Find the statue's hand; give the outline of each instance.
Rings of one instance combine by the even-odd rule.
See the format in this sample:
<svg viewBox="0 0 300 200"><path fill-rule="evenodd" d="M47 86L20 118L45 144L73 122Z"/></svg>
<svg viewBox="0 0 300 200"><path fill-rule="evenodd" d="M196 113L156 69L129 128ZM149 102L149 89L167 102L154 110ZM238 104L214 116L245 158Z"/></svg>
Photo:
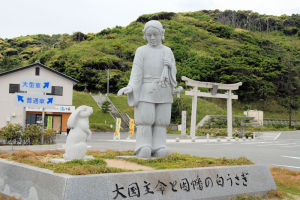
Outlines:
<svg viewBox="0 0 300 200"><path fill-rule="evenodd" d="M163 70L161 75L160 80L161 87L165 88L165 86L166 88L169 82L169 79L168 68L166 65Z"/></svg>
<svg viewBox="0 0 300 200"><path fill-rule="evenodd" d="M133 91L132 87L128 86L123 88L122 88L118 91L117 95L120 96L124 94L128 94L133 92Z"/></svg>

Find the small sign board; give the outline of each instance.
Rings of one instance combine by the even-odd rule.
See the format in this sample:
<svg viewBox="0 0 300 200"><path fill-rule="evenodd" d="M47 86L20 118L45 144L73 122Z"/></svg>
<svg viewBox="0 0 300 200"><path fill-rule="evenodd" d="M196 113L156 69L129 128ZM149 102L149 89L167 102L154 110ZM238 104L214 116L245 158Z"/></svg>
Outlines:
<svg viewBox="0 0 300 200"><path fill-rule="evenodd" d="M61 105L56 105L53 107L49 108L45 108L44 111L47 112L51 112L49 113L53 112L66 113L73 113L71 112L75 111L75 106ZM30 108L26 107L26 111L41 112L43 108L32 108L32 107Z"/></svg>
<svg viewBox="0 0 300 200"><path fill-rule="evenodd" d="M51 81L46 80L36 79L30 79L26 78L28 79L23 79L20 85L20 90L23 91L38 92L47 93L51 93L51 89L52 89L50 82Z"/></svg>
<svg viewBox="0 0 300 200"><path fill-rule="evenodd" d="M116 124L115 129L116 127L113 139L116 140L120 140L120 132L121 122L121 118L116 118Z"/></svg>
<svg viewBox="0 0 300 200"><path fill-rule="evenodd" d="M128 139L129 137L129 139L133 137L134 133L135 123L134 124L134 119L130 119L130 123L129 127L130 125L129 129L130 127L129 133Z"/></svg>
<svg viewBox="0 0 300 200"><path fill-rule="evenodd" d="M50 108L55 107L55 100L54 96L44 95L18 93L16 93L15 96L15 104L18 106L36 108Z"/></svg>

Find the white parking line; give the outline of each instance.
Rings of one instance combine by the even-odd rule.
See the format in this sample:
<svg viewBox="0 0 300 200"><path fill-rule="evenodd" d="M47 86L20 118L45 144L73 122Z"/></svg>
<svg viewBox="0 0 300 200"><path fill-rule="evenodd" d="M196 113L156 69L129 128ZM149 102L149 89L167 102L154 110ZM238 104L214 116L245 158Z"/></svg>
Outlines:
<svg viewBox="0 0 300 200"><path fill-rule="evenodd" d="M291 148L300 147L300 145L294 145L290 146L282 146L285 148Z"/></svg>
<svg viewBox="0 0 300 200"><path fill-rule="evenodd" d="M259 145L255 145L258 146L281 146L294 145L298 143L287 143L279 144L281 143L277 144L273 144Z"/></svg>
<svg viewBox="0 0 300 200"><path fill-rule="evenodd" d="M281 133L281 132L273 139L276 140L280 137Z"/></svg>
<svg viewBox="0 0 300 200"><path fill-rule="evenodd" d="M299 159L300 161L300 157L287 156L280 156L283 157L295 159Z"/></svg>
<svg viewBox="0 0 300 200"><path fill-rule="evenodd" d="M274 141L270 142L257 142L253 141L255 142L246 142L241 144L273 144L278 142L272 142Z"/></svg>
<svg viewBox="0 0 300 200"><path fill-rule="evenodd" d="M280 167L289 168L300 169L300 167L296 166L283 165L273 164L271 165L273 166Z"/></svg>
<svg viewBox="0 0 300 200"><path fill-rule="evenodd" d="M215 142L213 143L204 143L204 145L229 145L234 143L226 143L218 142L220 143Z"/></svg>

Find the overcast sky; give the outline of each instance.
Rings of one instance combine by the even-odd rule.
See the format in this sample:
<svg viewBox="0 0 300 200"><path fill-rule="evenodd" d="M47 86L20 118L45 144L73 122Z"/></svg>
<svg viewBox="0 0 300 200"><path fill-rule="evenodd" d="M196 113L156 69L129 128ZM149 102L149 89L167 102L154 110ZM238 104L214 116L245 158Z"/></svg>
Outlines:
<svg viewBox="0 0 300 200"><path fill-rule="evenodd" d="M289 15L294 14L300 14L300 0L0 0L0 38L11 38L15 37L42 33L43 34L52 34L65 33L72 34L73 32L80 31L84 33L96 33L101 31L102 29L115 27L116 25L125 26L137 19L140 15L164 11L180 12L195 11L206 9L218 9L223 11L227 9L236 10L251 10L261 14L280 15L285 14Z"/></svg>

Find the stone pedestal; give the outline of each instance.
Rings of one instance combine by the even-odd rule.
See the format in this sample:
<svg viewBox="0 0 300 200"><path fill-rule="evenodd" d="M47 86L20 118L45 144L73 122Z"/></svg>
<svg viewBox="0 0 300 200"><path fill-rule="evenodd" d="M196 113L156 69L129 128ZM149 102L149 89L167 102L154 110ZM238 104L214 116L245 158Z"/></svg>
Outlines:
<svg viewBox="0 0 300 200"><path fill-rule="evenodd" d="M131 172L129 173L105 174L87 175L75 176L63 174L58 174L48 170L0 159L0 193L9 196L21 197L24 200L79 200L86 199L90 200L131 199L141 199L145 200L162 199L170 200L225 199L243 194L258 195L263 195L272 189L276 190L276 186L269 170L266 166L251 165L243 166L233 166L181 169Z"/></svg>

